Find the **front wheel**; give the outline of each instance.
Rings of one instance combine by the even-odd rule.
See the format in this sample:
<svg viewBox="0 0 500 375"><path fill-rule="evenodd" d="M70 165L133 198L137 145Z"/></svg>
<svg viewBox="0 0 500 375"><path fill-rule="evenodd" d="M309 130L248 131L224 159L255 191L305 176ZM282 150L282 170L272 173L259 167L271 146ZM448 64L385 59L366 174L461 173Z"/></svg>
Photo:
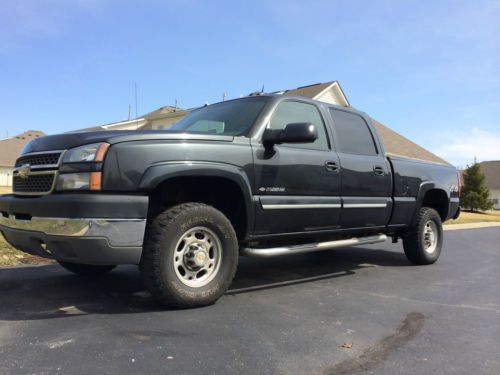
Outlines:
<svg viewBox="0 0 500 375"><path fill-rule="evenodd" d="M441 219L436 210L426 207L422 207L419 211L416 219L414 223L403 236L403 245L405 254L409 261L415 264L424 265L435 263L439 257L441 252L443 240L443 232Z"/></svg>
<svg viewBox="0 0 500 375"><path fill-rule="evenodd" d="M213 207L199 203L185 203L167 209L159 213L148 225L146 237L140 267L144 282L155 298L165 305L182 308L201 306L212 304L227 290L235 274L238 258L238 244L236 234L230 222L225 215Z"/></svg>

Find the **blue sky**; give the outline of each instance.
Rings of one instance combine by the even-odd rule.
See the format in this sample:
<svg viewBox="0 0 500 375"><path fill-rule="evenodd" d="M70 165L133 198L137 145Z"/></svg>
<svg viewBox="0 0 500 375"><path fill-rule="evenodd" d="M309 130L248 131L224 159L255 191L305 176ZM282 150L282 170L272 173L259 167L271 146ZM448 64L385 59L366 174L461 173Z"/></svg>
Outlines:
<svg viewBox="0 0 500 375"><path fill-rule="evenodd" d="M338 79L353 106L368 113L378 120L457 165L465 165L476 157L480 160L500 159L500 1L290 1L180 1L3 0L0 7L0 138L30 129L41 130L49 134L121 120L127 117L129 104L134 105L134 81L138 86L138 115L178 100L181 107L192 107L221 100L223 91L231 98L257 90L264 84L267 92Z"/></svg>

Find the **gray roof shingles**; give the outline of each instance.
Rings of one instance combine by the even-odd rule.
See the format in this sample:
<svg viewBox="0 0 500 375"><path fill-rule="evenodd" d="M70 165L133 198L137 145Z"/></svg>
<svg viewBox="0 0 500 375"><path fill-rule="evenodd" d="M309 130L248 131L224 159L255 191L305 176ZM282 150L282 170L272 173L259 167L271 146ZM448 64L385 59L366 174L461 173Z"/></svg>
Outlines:
<svg viewBox="0 0 500 375"><path fill-rule="evenodd" d="M45 135L43 132L31 130L18 135L6 139L0 140L0 166L5 167L13 167L23 147L30 141L36 138L41 137Z"/></svg>
<svg viewBox="0 0 500 375"><path fill-rule="evenodd" d="M500 159L495 161L486 161L479 163L480 169L483 174L484 174L485 178L485 182L486 186L490 189L500 189Z"/></svg>

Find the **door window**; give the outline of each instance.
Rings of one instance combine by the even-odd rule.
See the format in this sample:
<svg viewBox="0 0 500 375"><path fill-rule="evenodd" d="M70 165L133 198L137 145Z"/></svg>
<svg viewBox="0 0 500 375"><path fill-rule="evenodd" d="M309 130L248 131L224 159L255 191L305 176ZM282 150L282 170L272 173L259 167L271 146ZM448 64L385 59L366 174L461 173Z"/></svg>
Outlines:
<svg viewBox="0 0 500 375"><path fill-rule="evenodd" d="M324 123L317 107L311 104L295 101L285 101L280 103L274 112L269 127L274 130L283 129L288 123L310 123L316 126L318 134L318 139L312 143L300 143L286 144L286 146L300 148L320 150L328 150L329 146Z"/></svg>

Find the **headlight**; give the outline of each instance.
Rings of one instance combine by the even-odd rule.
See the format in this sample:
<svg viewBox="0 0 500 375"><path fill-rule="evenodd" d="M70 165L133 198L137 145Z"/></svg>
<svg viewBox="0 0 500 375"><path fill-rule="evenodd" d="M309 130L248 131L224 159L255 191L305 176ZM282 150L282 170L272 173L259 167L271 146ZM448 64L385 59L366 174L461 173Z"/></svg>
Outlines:
<svg viewBox="0 0 500 375"><path fill-rule="evenodd" d="M109 146L109 143L95 143L71 149L66 152L64 156L63 163L86 162L102 162Z"/></svg>
<svg viewBox="0 0 500 375"><path fill-rule="evenodd" d="M101 190L101 182L102 178L101 167L99 164L94 165L96 168L76 164L71 167L72 172L77 172L75 173L61 173L58 177L56 189L59 190ZM63 164L68 163L97 163L102 162L107 151L110 145L107 143L96 143L69 149L65 154L63 160ZM93 172L86 172L89 170L98 170Z"/></svg>
<svg viewBox="0 0 500 375"><path fill-rule="evenodd" d="M87 172L83 173L72 173L60 174L58 177L56 189L59 190L101 190L101 172Z"/></svg>

